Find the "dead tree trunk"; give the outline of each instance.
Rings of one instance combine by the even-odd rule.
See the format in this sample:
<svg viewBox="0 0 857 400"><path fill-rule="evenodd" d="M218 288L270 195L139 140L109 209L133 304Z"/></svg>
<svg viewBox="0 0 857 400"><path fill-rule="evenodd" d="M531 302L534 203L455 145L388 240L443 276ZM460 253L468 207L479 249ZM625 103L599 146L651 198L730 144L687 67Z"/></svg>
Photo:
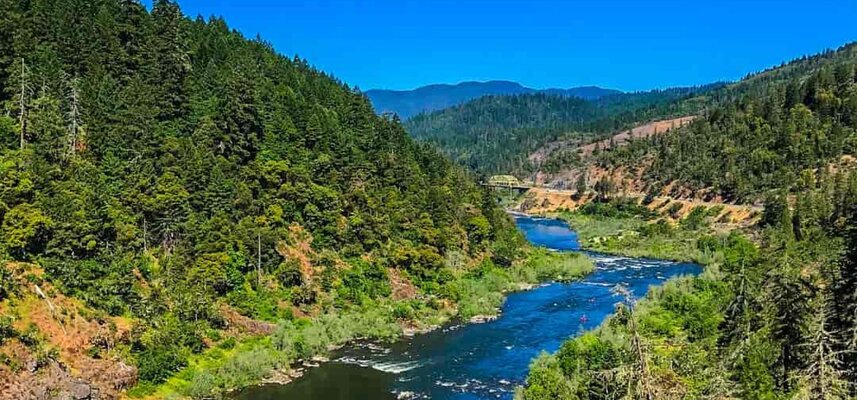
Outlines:
<svg viewBox="0 0 857 400"><path fill-rule="evenodd" d="M20 80L19 109L20 149L23 150L25 146L25 140L27 129L28 99L27 95L29 91L29 84L27 79L28 71L24 58L21 59Z"/></svg>
<svg viewBox="0 0 857 400"><path fill-rule="evenodd" d="M71 158L75 156L78 144L78 136L81 125L80 117L79 96L76 78L70 82L69 97L69 106L68 119L69 117L68 157Z"/></svg>

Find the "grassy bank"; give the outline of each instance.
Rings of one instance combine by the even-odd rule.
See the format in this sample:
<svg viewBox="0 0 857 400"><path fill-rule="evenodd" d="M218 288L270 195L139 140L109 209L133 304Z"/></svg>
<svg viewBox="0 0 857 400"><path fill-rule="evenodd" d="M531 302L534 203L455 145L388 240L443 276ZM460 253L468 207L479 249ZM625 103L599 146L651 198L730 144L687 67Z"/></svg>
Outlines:
<svg viewBox="0 0 857 400"><path fill-rule="evenodd" d="M515 400L544 400L590 398L706 398L706 391L719 390L726 372L722 364L709 362L719 357L717 343L724 338L721 329L727 318L727 309L734 294L726 279L727 271L741 270L745 263L751 263L758 258L758 248L738 232L720 234L713 228L718 210L700 208L693 211L684 219L675 221L662 214L641 209L620 201L557 215L577 231L582 247L596 251L620 255L697 262L707 267L701 276L679 277L651 290L643 300L626 297L622 307L597 328L567 341L553 354L543 353L532 362L526 386L517 389Z"/></svg>
<svg viewBox="0 0 857 400"><path fill-rule="evenodd" d="M557 217L567 222L578 233L581 246L589 250L631 257L639 257L694 262L706 265L715 261L716 253L705 247L697 245L699 240L717 234L712 226L719 211L716 207L697 207L686 218L676 221L661 213L651 211L632 202L614 200L613 202L602 204L591 203L577 211L566 211L558 213Z"/></svg>
<svg viewBox="0 0 857 400"><path fill-rule="evenodd" d="M637 304L632 313L623 308L597 328L565 342L556 354L543 353L531 363L526 387L517 389L515 400L544 400L596 398L608 393L617 396L603 398L644 398L646 394L658 399L700 398L704 388L712 383L723 370L704 367L705 361L716 357L717 326L724 321L724 310L729 300L729 289L720 281L698 278L682 277L670 281L658 288L653 288L648 296ZM682 366L688 373L682 377L674 375L670 368L676 365ZM643 371L639 370L643 362L647 368Z"/></svg>
<svg viewBox="0 0 857 400"><path fill-rule="evenodd" d="M287 382L289 370L299 361L325 355L334 348L356 339L395 340L407 332L405 327L415 330L430 329L456 318L467 320L475 316L496 315L504 299L504 293L523 289L538 283L548 281L563 281L577 279L592 271L594 263L585 256L575 253L558 253L533 248L525 259L508 268L500 268L486 261L477 268L458 272L451 281L443 285L441 296L422 296L409 300L395 301L385 298L341 311L332 310L315 318L296 318L279 322L275 331L269 336L251 338L239 343L229 341L190 358L188 367L158 386L140 385L128 394L140 398L202 398L221 397L228 391L267 381Z"/></svg>
<svg viewBox="0 0 857 400"><path fill-rule="evenodd" d="M698 239L709 233L704 230L686 230L655 222L651 224L636 218L623 218L587 215L565 212L558 216L563 219L578 233L581 246L587 249L607 253L633 257L639 257L663 259L678 261L690 261L704 264L709 262L709 255L698 249L696 244Z"/></svg>
<svg viewBox="0 0 857 400"><path fill-rule="evenodd" d="M679 277L651 290L644 299L626 298L626 305L633 304L633 309L624 306L597 328L564 343L556 354L543 353L531 364L526 386L517 389L515 400L545 400L589 398L609 393L618 398L696 399L711 398L711 393L730 393L724 379L729 373L720 359L723 354L718 344L728 338L723 328L737 326L728 321L728 309L736 294L726 272L739 270L759 259L759 251L753 243L738 233L702 240L717 261L709 265L701 276L693 277ZM750 351L741 371L752 377L764 361L755 352L765 353L767 347ZM747 398L777 398L748 396ZM753 346L749 341L742 345Z"/></svg>

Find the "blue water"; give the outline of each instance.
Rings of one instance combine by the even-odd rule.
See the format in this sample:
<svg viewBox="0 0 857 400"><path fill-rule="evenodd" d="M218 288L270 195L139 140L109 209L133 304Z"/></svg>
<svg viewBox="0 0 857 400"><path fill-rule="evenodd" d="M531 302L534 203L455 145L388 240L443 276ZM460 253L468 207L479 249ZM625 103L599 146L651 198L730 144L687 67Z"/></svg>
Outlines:
<svg viewBox="0 0 857 400"><path fill-rule="evenodd" d="M241 400L302 399L306 400L423 398L460 400L493 399L511 399L515 386L523 384L530 361L542 351L555 352L566 339L599 325L623 299L610 290L622 284L637 297L643 297L649 288L675 276L700 273L701 268L695 264L610 256L587 252L596 262L596 270L580 281L566 284L555 283L543 285L535 290L510 294L503 306L501 317L488 323L456 325L388 345L357 343L335 354L334 361L308 371L305 375L289 385L271 385L248 389L238 395ZM561 221L526 217L516 217L517 224L531 243L560 251L574 251L579 249L576 233Z"/></svg>

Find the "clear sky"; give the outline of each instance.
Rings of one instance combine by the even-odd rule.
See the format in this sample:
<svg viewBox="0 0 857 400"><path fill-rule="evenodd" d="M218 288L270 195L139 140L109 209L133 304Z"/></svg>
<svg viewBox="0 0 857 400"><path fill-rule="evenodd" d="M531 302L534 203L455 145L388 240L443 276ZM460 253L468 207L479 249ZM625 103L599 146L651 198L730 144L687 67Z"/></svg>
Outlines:
<svg viewBox="0 0 857 400"><path fill-rule="evenodd" d="M375 88L408 89L432 83L454 83L467 80L509 79L536 88L594 85L625 90L640 90L738 79L750 72L857 40L857 0L684 0L517 0L178 0L184 12L192 17L218 15L249 37L259 34L284 55L300 55L314 65L363 90Z"/></svg>

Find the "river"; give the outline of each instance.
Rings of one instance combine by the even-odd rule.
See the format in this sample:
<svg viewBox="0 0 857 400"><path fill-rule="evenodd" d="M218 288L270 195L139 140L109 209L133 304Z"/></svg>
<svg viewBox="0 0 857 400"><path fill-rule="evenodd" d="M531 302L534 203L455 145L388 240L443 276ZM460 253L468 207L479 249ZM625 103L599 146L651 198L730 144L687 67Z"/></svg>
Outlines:
<svg viewBox="0 0 857 400"><path fill-rule="evenodd" d="M621 283L637 297L644 297L649 287L679 275L698 274L702 269L696 264L611 256L594 253L586 253L596 261L596 270L578 282L545 284L533 290L510 294L503 306L501 316L496 320L482 324L457 324L391 344L355 343L333 354L332 361L307 371L304 375L288 385L268 385L249 388L237 394L236 400L362 400L407 398L464 400L491 399L511 399L516 386L524 383L530 361L542 351L553 352L568 338L600 325L622 299L610 290ZM556 220L516 216L517 225L532 243L560 251L579 251L577 236L565 223Z"/></svg>

